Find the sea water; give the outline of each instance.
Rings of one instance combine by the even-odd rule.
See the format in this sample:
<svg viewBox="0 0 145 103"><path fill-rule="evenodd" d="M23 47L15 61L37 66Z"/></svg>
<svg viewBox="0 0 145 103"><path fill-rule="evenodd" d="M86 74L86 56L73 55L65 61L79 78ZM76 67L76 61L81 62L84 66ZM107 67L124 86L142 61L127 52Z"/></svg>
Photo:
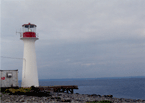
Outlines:
<svg viewBox="0 0 145 103"><path fill-rule="evenodd" d="M55 80L57 79L51 80L39 80L39 85L42 86L46 86L63 85L77 85L79 89L78 90L74 90L74 93L85 94L91 94L108 95L113 95L113 97L119 98L136 99L141 99L145 100L145 78L119 78L117 79L61 79ZM19 85L20 83L22 81L19 81Z"/></svg>

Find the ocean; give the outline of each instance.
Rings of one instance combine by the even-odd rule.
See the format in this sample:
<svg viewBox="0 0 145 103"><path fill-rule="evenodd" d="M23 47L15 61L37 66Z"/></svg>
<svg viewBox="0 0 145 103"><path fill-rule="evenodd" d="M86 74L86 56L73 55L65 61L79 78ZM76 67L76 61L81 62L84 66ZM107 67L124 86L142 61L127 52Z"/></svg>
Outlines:
<svg viewBox="0 0 145 103"><path fill-rule="evenodd" d="M114 78L116 79L111 78L109 79L105 78L101 79L101 78L99 79L53 79L43 80L39 80L39 85L42 86L46 86L63 85L77 85L79 89L78 90L74 90L74 93L85 94L91 94L108 95L113 95L113 97L119 98L136 99L141 99L145 100L145 78ZM21 82L22 81L19 81L19 87Z"/></svg>

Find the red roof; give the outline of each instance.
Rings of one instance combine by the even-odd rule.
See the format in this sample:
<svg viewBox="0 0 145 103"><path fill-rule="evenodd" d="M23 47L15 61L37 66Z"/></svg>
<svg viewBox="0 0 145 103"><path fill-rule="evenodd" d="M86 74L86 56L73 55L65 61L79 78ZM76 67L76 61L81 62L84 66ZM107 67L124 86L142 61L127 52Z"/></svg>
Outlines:
<svg viewBox="0 0 145 103"><path fill-rule="evenodd" d="M29 23L27 24L23 24L22 26L28 25L32 25L36 27L36 25L34 24Z"/></svg>

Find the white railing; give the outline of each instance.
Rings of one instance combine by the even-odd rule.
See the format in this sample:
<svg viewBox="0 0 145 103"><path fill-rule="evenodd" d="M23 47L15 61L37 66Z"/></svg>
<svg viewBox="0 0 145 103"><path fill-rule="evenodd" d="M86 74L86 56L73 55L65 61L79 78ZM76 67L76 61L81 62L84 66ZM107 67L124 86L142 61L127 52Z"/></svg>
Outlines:
<svg viewBox="0 0 145 103"><path fill-rule="evenodd" d="M23 38L23 33L20 33L20 38Z"/></svg>

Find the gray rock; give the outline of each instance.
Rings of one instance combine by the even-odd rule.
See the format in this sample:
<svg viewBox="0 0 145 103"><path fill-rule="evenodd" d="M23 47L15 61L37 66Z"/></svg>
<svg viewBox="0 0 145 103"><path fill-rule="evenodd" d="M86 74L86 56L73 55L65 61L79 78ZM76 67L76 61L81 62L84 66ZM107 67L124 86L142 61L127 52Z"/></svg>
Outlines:
<svg viewBox="0 0 145 103"><path fill-rule="evenodd" d="M113 95L105 95L103 96L94 94L90 95L84 94L75 94L59 93L52 93L52 96L44 97L31 96L21 95L16 96L18 95L16 95L2 94L2 103L6 103L4 102L11 103L16 103L14 102L23 103L61 103L65 102L70 103L86 103L88 100L88 102L92 101L96 101L97 103L97 101L106 100L112 101L114 103L145 103L145 100L138 99L138 100L133 99L117 98L113 97Z"/></svg>

